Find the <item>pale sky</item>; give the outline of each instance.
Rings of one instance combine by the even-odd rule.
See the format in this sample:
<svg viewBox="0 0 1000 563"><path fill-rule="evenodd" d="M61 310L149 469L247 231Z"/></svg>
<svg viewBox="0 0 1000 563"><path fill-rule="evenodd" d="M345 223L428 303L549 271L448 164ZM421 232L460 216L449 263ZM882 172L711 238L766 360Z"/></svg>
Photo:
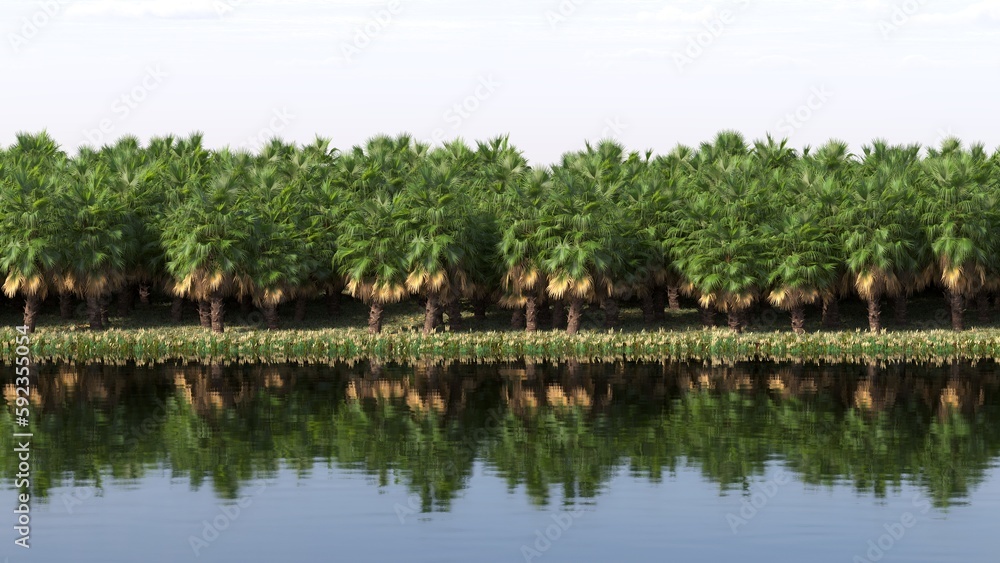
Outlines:
<svg viewBox="0 0 1000 563"><path fill-rule="evenodd" d="M614 136L631 149L667 152L678 143L696 144L722 129L739 129L752 140L771 132L799 147L840 137L856 149L876 137L934 145L949 134L995 148L1000 144L1000 0L741 0L717 1L580 0L4 0L0 5L0 60L4 74L0 144L11 144L17 131L47 129L71 154L80 144L107 142L127 132L146 140L152 135L204 131L208 146L253 146L272 133L304 143L320 133L344 149L379 133L409 132L424 140L463 138L471 142L507 132L533 163L549 163L588 140Z"/></svg>

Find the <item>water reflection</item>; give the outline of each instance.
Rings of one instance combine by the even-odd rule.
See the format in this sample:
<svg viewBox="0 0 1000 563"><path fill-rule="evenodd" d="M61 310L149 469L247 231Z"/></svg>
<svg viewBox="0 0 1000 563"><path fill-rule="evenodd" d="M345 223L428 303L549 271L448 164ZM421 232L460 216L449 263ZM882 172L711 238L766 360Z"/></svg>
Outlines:
<svg viewBox="0 0 1000 563"><path fill-rule="evenodd" d="M573 364L456 364L296 366L162 366L151 368L55 365L41 366L33 399L34 497L45 497L51 487L134 482L150 471L163 470L197 488L210 485L219 497L234 499L256 479L267 478L290 466L303 478L319 465L330 465L365 473L381 486L400 481L420 497L423 511L445 511L466 486L479 459L515 491L522 486L536 506L548 504L551 495L575 501L597 496L620 468L656 483L685 465L696 468L722 491L740 492L778 460L800 481L820 486L850 483L857 492L883 497L908 482L921 487L939 508L966 500L1000 453L1000 381L995 364L943 366L818 366L753 364L719 367L684 364ZM11 453L13 380L2 380L7 407L0 417L1 476L9 487L17 465Z"/></svg>

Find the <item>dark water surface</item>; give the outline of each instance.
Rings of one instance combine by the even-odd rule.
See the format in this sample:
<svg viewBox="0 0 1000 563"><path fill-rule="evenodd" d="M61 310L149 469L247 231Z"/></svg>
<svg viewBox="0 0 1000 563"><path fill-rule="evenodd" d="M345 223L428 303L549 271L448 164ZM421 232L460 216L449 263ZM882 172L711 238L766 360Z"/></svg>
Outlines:
<svg viewBox="0 0 1000 563"><path fill-rule="evenodd" d="M1000 562L1000 371L994 363L956 366L829 367L758 364L716 367L686 364L571 364L557 365L272 366L42 367L33 382L30 490L15 490L18 462L12 367L1 368L6 408L0 416L1 556L14 562L253 562L257 561L438 562L885 561ZM17 494L30 493L30 550L15 546Z"/></svg>

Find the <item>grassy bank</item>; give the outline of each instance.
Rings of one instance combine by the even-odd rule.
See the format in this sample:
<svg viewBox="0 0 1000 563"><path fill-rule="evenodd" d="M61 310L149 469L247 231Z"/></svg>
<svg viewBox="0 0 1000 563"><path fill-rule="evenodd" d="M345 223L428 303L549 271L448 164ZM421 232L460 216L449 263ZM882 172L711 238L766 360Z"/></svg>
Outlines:
<svg viewBox="0 0 1000 563"><path fill-rule="evenodd" d="M666 320L650 325L643 323L639 309L623 308L620 328L613 331L599 329L603 313L593 308L585 313L584 331L575 336L548 330L530 334L510 328L510 311L492 310L484 322L465 317L463 331L447 331L427 336L420 333L422 311L411 302L389 308L383 335L373 336L364 331L367 309L359 303L346 300L341 314L332 316L318 303L309 309L304 322L291 321L292 306L283 311L282 331L264 331L259 313L243 314L237 307L227 310L227 333L216 336L198 326L195 311L187 309L180 325L170 322L168 304L162 303L118 317L112 314L110 331L90 332L78 312L75 320L60 320L56 310L45 310L31 344L33 358L43 361L159 363L168 361L281 362L326 363L374 358L385 361L407 361L430 358L476 361L498 361L526 358L542 360L585 359L652 361L667 360L721 361L790 360L837 362L872 361L940 362L955 359L994 359L1000 357L1000 326L989 322L959 333L948 330L943 300L931 295L912 300L907 324L877 335L865 331L862 304L847 302L843 305L844 328L839 331L820 331L817 311L810 311L807 335L797 336L789 330L787 314L766 309L751 317L750 330L738 335L726 329L702 330L696 309L667 310ZM10 302L0 310L0 360L8 362L14 357L15 327L20 321L17 308Z"/></svg>

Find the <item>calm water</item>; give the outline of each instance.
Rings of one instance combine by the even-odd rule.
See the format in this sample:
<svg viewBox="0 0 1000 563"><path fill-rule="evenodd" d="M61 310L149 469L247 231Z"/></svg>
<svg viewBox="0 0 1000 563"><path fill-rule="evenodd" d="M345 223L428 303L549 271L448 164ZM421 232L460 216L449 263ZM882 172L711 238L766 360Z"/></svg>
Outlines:
<svg viewBox="0 0 1000 563"><path fill-rule="evenodd" d="M902 561L995 562L1000 560L1000 370L993 363L973 366L867 368L757 364L729 367L689 365L500 365L159 367L155 368L43 366L33 396L30 551L15 546L16 472L12 387L5 387L6 408L0 418L2 556L13 562L340 561L484 562L779 561L804 562ZM0 382L12 384L13 368L6 366Z"/></svg>

